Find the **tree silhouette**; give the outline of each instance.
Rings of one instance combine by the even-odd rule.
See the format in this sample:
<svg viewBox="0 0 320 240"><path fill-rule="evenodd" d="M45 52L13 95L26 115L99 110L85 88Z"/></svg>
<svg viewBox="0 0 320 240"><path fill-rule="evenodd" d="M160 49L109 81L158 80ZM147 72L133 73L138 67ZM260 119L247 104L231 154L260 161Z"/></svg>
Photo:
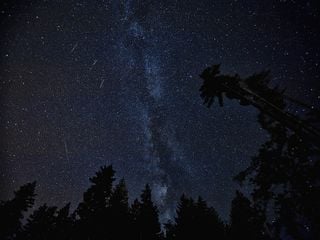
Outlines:
<svg viewBox="0 0 320 240"><path fill-rule="evenodd" d="M278 86L270 87L270 83L271 79L270 75L270 71L264 71L260 73L252 75L246 78L241 78L237 74L232 76L220 74L220 64L218 65L214 65L205 69L200 76L203 80L203 83L200 89L200 95L203 99L203 103L209 107L214 103L215 98L218 98L221 107L223 104L223 98L224 96L230 99L237 99L241 105L251 105L260 110L263 115L266 115L279 122L292 131L297 132L304 138L312 142L311 144L320 148L320 130L311 124L310 119L315 116L319 116L319 110L315 110L314 107L305 104L286 95L284 90L280 90ZM300 105L311 110L314 114L309 115L310 120L304 120L290 112L286 107L287 106L287 102L289 102Z"/></svg>
<svg viewBox="0 0 320 240"><path fill-rule="evenodd" d="M28 211L28 209L32 207L34 203L36 194L35 193L35 188L36 184L35 182L29 183L22 186L18 190L14 192L14 198L10 200L6 201L0 201L0 239L13 239L21 230L21 221L23 218L23 214Z"/></svg>
<svg viewBox="0 0 320 240"><path fill-rule="evenodd" d="M57 236L56 239L65 240L74 239L72 238L73 234L74 221L75 222L74 216L70 215L70 203L68 203L62 208L57 211L55 219L55 236Z"/></svg>
<svg viewBox="0 0 320 240"><path fill-rule="evenodd" d="M281 124L271 121L267 128L271 138L260 149L259 154L253 158L249 168L242 172L237 176L237 180L242 181L246 179L255 186L254 190L252 194L256 206L262 209L265 209L272 204L278 217L278 224L282 226L283 230L295 239L303 239L307 236L314 240L320 238L319 231L320 207L316 203L320 201L320 188L319 183L320 179L319 152L315 149L296 133L289 133ZM277 232L280 234L282 228L279 226L280 230ZM266 120L261 123L266 124Z"/></svg>
<svg viewBox="0 0 320 240"><path fill-rule="evenodd" d="M71 239L72 219L69 215L69 210L70 204L68 204L60 210L57 210L57 207L48 207L45 203L32 213L27 220L27 222L18 238L18 239L33 240L39 240L46 239L50 240L61 239Z"/></svg>
<svg viewBox="0 0 320 240"><path fill-rule="evenodd" d="M238 192L232 203L231 218L231 226L225 225L214 208L208 206L206 201L199 197L197 201L182 195L176 211L175 221L165 224L166 235L161 230L161 225L159 221L158 210L152 199L152 192L148 183L141 193L140 200L136 199L129 208L128 193L124 179L122 179L113 187L115 173L111 166L103 167L90 179L92 184L84 194L83 200L74 212L70 215L70 203L59 209L53 206L42 205L31 214L24 225L20 222L24 214L33 204L35 183L28 183L15 192L15 197L11 200L1 202L1 234L1 239L24 240L46 240L105 239L118 240L122 239L145 240L154 240L211 239L249 239L268 239L265 233L264 218L252 205L248 199ZM294 223L298 218L289 219L288 210L284 214L280 213L282 222L288 221L285 231L290 232L290 224ZM310 236L298 229L299 231L290 233L293 236ZM282 225L274 225L282 227L276 229L280 232L284 232ZM306 218L300 218L301 223L306 223ZM287 208L291 208L290 201ZM278 208L280 212L285 210ZM6 222L7 218L11 221Z"/></svg>
<svg viewBox="0 0 320 240"><path fill-rule="evenodd" d="M132 221L132 228L133 230L131 239L134 239L139 240L140 238L140 212L141 204L139 200L137 199L135 199L129 210Z"/></svg>
<svg viewBox="0 0 320 240"><path fill-rule="evenodd" d="M121 179L114 189L110 198L108 212L109 216L108 217L109 221L108 224L110 228L109 235L111 239L127 239L132 237L132 231L133 233L132 224L132 218L129 212L128 193L124 179Z"/></svg>
<svg viewBox="0 0 320 240"><path fill-rule="evenodd" d="M170 223L166 224L166 233L167 239L171 240L194 239L225 239L225 228L224 224L219 217L216 211L212 208L207 206L207 203L203 199L199 197L196 203L192 198L188 198L183 194L177 209L177 215L175 219L175 223Z"/></svg>
<svg viewBox="0 0 320 240"><path fill-rule="evenodd" d="M170 228L174 231L169 234L173 236L173 239L183 239L187 237L188 235L191 239L195 239L196 235L195 237L192 230L193 225L195 222L194 206L194 202L192 198L188 198L184 195L182 195L181 199L176 212L177 216L175 219L175 225Z"/></svg>
<svg viewBox="0 0 320 240"><path fill-rule="evenodd" d="M238 99L241 105L252 105L260 110L258 117L258 123L268 132L270 139L260 148L259 153L253 158L249 167L237 175L235 179L242 183L246 180L254 186L252 194L255 208L262 212L273 207L274 213L278 218L277 225L278 237L283 232L295 239L302 239L307 238L320 239L320 205L315 203L320 202L320 143L319 131L313 124L319 124L319 111L309 107L310 112L309 119L302 119L286 110L287 101L298 103L304 107L308 106L287 96L276 87L272 88L269 85L270 79L269 72L263 72L259 74L255 74L245 79L241 79L238 75L232 76L220 75L220 65L215 65L203 71L201 75L204 81L200 91L205 104L210 107L217 96L221 104L224 96L232 99Z"/></svg>
<svg viewBox="0 0 320 240"><path fill-rule="evenodd" d="M214 208L210 207L208 207L206 201L204 201L200 196L196 204L196 228L199 233L201 239L210 239L214 238L219 239L224 239L225 237L225 226L223 222Z"/></svg>
<svg viewBox="0 0 320 240"><path fill-rule="evenodd" d="M84 218L89 216L106 208L112 192L113 183L115 179L114 178L115 173L111 165L107 167L105 166L100 168L100 171L96 172L95 176L89 179L92 184L92 186L84 193L83 198L83 202L79 204L77 212L79 216Z"/></svg>
<svg viewBox="0 0 320 240"><path fill-rule="evenodd" d="M32 214L30 216L27 221L27 224L25 225L23 233L22 232L23 239L34 240L47 239L55 239L54 233L55 221L55 215L57 208L55 207L48 207L47 205L43 205Z"/></svg>
<svg viewBox="0 0 320 240"><path fill-rule="evenodd" d="M246 239L250 240L261 239L267 239L268 237L265 230L264 225L265 220L263 215L261 216L258 210L254 209L251 205L250 200L237 190L235 197L232 202L230 217L230 226L229 233L230 239Z"/></svg>
<svg viewBox="0 0 320 240"><path fill-rule="evenodd" d="M137 199L134 203L130 211L134 214L134 220L135 232L136 230L135 236L142 240L156 240L160 239L162 235L161 232L161 226L159 222L158 211L157 207L154 204L152 200L152 194L150 186L147 184L142 192L141 197L141 203Z"/></svg>
<svg viewBox="0 0 320 240"><path fill-rule="evenodd" d="M83 198L83 202L80 203L76 211L76 213L79 218L76 224L76 228L77 238L82 239L97 239L106 238L110 230L110 226L108 226L108 211L110 197L112 196L112 189L114 180L114 175L115 173L112 166L104 166L97 172L95 176L89 179L92 184L90 188L84 193Z"/></svg>

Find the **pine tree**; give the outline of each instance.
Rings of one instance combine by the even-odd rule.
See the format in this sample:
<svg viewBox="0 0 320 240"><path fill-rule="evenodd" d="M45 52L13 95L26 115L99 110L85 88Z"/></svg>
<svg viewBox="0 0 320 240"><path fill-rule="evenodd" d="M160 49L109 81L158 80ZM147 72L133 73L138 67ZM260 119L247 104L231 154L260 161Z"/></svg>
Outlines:
<svg viewBox="0 0 320 240"><path fill-rule="evenodd" d="M196 224L196 230L201 237L199 238L204 239L210 239L214 238L219 239L224 239L225 237L225 227L223 222L214 208L210 207L208 207L206 201L204 201L200 196L195 206L196 218L195 220Z"/></svg>
<svg viewBox="0 0 320 240"><path fill-rule="evenodd" d="M18 190L14 192L14 198L10 200L6 201L1 201L0 204L0 239L13 239L21 230L21 221L23 218L23 213L27 212L33 205L35 200L35 188L36 184L34 181L33 183L29 183L22 186Z"/></svg>
<svg viewBox="0 0 320 240"><path fill-rule="evenodd" d="M55 216L57 208L55 207L48 207L47 205L43 205L33 212L28 219L20 238L28 240L40 240L45 239L52 240L56 239L55 236Z"/></svg>
<svg viewBox="0 0 320 240"><path fill-rule="evenodd" d="M124 179L121 179L114 189L110 198L109 206L108 211L109 216L108 217L108 221L110 228L109 235L111 239L127 239L132 237L132 219L129 210L128 197L128 193Z"/></svg>
<svg viewBox="0 0 320 240"><path fill-rule="evenodd" d="M106 238L110 230L110 226L108 226L108 213L109 201L112 194L113 183L115 179L114 178L115 173L112 166L105 166L100 168L100 172L99 170L94 177L90 178L91 186L83 195L83 201L79 205L76 211L76 213L79 218L76 225L75 231L78 239L97 239Z"/></svg>
<svg viewBox="0 0 320 240"><path fill-rule="evenodd" d="M74 222L76 220L72 217L74 216L70 216L70 203L69 203L64 206L64 207L57 211L55 221L55 233L56 239L63 240L65 240L72 239Z"/></svg>
<svg viewBox="0 0 320 240"><path fill-rule="evenodd" d="M167 224L166 227L167 233L167 237L170 239L182 240L183 239L225 239L225 228L224 224L213 207L208 207L206 202L200 197L196 203L192 198L188 198L184 195L182 195L176 211L177 213L174 224Z"/></svg>
<svg viewBox="0 0 320 240"><path fill-rule="evenodd" d="M140 227L139 222L141 206L141 202L137 199L135 199L129 210L131 221L132 219L132 235L131 239L136 240L140 240Z"/></svg>
<svg viewBox="0 0 320 240"><path fill-rule="evenodd" d="M176 210L177 215L175 219L175 228L174 226L175 232L175 239L179 240L181 239L185 239L189 237L189 239L195 239L197 238L197 234L195 230L194 231L195 217L195 204L192 198L187 198L184 194L180 199L180 203L178 204L177 211Z"/></svg>
<svg viewBox="0 0 320 240"><path fill-rule="evenodd" d="M269 85L271 78L268 70L241 80L238 75L232 76L220 74L220 65L215 65L204 70L201 76L204 80L200 90L204 102L209 108L213 103L215 98L219 99L220 105L222 105L224 96L231 99L237 99L241 105L252 105L259 110L258 121L262 128L266 130L270 137L268 141L262 145L257 156L253 157L250 167L238 174L235 179L242 183L247 180L253 187L252 197L255 209L259 209L260 215L266 215L266 211L273 209L273 214L278 218L277 223L278 233L284 232L292 238L299 239L320 239L320 205L315 203L320 202L320 148L319 141L320 137L319 122L319 110L302 102L284 94L284 90L280 91L277 87L273 87ZM309 113L303 116L291 111L288 107L288 102L301 106L305 109L309 109Z"/></svg>
<svg viewBox="0 0 320 240"><path fill-rule="evenodd" d="M89 179L92 184L92 186L84 193L83 198L83 202L79 204L78 210L77 211L80 217L85 218L106 208L110 197L112 192L112 188L114 180L114 175L115 173L112 166L104 167L106 166L100 168L100 171L96 172L95 176Z"/></svg>
<svg viewBox="0 0 320 240"><path fill-rule="evenodd" d="M73 220L69 214L70 203L64 207L59 210L55 207L48 207L45 203L32 213L27 220L27 222L24 226L23 229L19 235L18 239L25 240L34 240L41 239L54 240L58 239L65 240L71 239L72 233Z"/></svg>
<svg viewBox="0 0 320 240"><path fill-rule="evenodd" d="M134 218L135 220L135 224L137 227L138 233L135 235L139 235L137 239L146 240L156 240L160 239L161 235L161 226L159 222L158 211L157 207L154 204L152 200L152 194L150 186L147 184L141 195L141 202L135 201L134 209L133 209L136 215Z"/></svg>
<svg viewBox="0 0 320 240"><path fill-rule="evenodd" d="M244 238L249 240L262 239L266 239L264 225L263 227L264 219L261 215L260 216L258 211L251 206L250 200L237 190L236 195L232 202L230 217L230 239L242 239Z"/></svg>
<svg viewBox="0 0 320 240"><path fill-rule="evenodd" d="M114 189L110 198L109 204L111 208L114 208L118 210L118 212L124 213L128 213L129 209L128 198L128 193L126 185L124 179L121 179Z"/></svg>
<svg viewBox="0 0 320 240"><path fill-rule="evenodd" d="M168 240L172 240L176 239L176 226L170 219L168 222L164 224L165 234L165 239Z"/></svg>

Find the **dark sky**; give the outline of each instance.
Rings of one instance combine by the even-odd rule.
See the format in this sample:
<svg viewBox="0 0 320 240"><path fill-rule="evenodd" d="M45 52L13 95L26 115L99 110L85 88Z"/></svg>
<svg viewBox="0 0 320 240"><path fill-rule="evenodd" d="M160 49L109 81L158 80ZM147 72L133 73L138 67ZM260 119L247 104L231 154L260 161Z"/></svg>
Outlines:
<svg viewBox="0 0 320 240"><path fill-rule="evenodd" d="M271 0L266 1L248 0L163 0L90 0L42 1L5 1L1 3L0 56L1 123L0 128L1 140L1 185L2 198L8 198L14 189L27 182L37 180L38 205L44 202L61 206L70 200L76 207L89 183L88 178L103 165L113 164L118 178L125 177L132 198L138 196L145 183L150 183L164 219L172 215L173 205L183 192L194 197L200 195L216 208L223 218L227 220L231 200L238 185L231 180L234 175L245 168L261 143L266 139L266 135L256 122L257 111L251 107L241 107L234 101L227 101L225 107L208 109L202 105L198 90L201 84L200 73L210 64L221 63L224 73L238 73L243 76L266 69L272 70L273 83L287 88L288 94L318 106L319 100L317 84L319 80L319 27L320 19L317 1Z"/></svg>

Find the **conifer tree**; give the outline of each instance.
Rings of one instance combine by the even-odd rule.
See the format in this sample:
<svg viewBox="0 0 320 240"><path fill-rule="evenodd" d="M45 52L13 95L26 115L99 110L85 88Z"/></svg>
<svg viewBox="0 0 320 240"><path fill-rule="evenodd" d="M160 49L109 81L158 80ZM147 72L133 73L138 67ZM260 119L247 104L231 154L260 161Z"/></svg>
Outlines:
<svg viewBox="0 0 320 240"><path fill-rule="evenodd" d="M129 210L128 197L128 193L124 179L121 179L114 189L110 198L109 206L108 211L108 219L106 219L109 224L110 229L109 234L111 239L127 239L132 237L132 219Z"/></svg>
<svg viewBox="0 0 320 240"><path fill-rule="evenodd" d="M72 239L72 234L73 220L69 213L70 204L68 204L62 208L58 210L57 207L49 207L45 204L34 211L29 217L27 221L17 239L22 240L37 240L44 239L53 240L57 239L66 240Z"/></svg>
<svg viewBox="0 0 320 240"><path fill-rule="evenodd" d="M264 218L260 215L258 211L252 207L250 200L237 190L236 195L232 202L230 217L230 239L242 239L244 238L249 240L260 239L266 239L267 235L266 237L264 226Z"/></svg>
<svg viewBox="0 0 320 240"><path fill-rule="evenodd" d="M36 210L32 213L28 219L20 238L28 240L40 240L45 239L52 240L56 239L55 236L55 216L57 208L55 207L49 207L46 205L42 205Z"/></svg>
<svg viewBox="0 0 320 240"><path fill-rule="evenodd" d="M36 184L34 181L33 183L29 183L22 186L18 190L14 192L14 198L10 200L6 201L0 201L0 239L13 239L21 230L21 221L23 218L23 214L29 210L34 204L36 194L35 193L35 188Z"/></svg>
<svg viewBox="0 0 320 240"><path fill-rule="evenodd" d="M68 203L62 208L57 211L55 221L55 233L56 239L63 240L67 240L72 239L73 233L73 228L75 220L73 216L71 215L70 214L70 203Z"/></svg>
<svg viewBox="0 0 320 240"><path fill-rule="evenodd" d="M170 223L166 225L166 235L169 240L174 239L178 240L187 239L225 239L225 228L224 224L213 207L208 207L206 202L199 196L197 203L193 199L182 195L176 211L177 215L174 224Z"/></svg>
<svg viewBox="0 0 320 240"><path fill-rule="evenodd" d="M135 221L137 228L137 234L139 238L137 239L146 240L157 240L161 238L161 226L159 222L158 211L157 207L154 204L152 200L152 194L150 186L147 184L141 195L141 202L135 201L134 205L134 209L133 209L136 215L135 217Z"/></svg>
<svg viewBox="0 0 320 240"><path fill-rule="evenodd" d="M78 239L97 239L106 238L110 230L110 226L108 226L108 213L109 201L112 194L114 178L115 173L112 166L105 167L101 167L94 177L90 178L91 186L83 195L83 201L79 205L76 211L76 213L79 219L78 220L75 229L76 234Z"/></svg>
<svg viewBox="0 0 320 240"><path fill-rule="evenodd" d="M320 205L315 203L320 202L320 148L319 141L320 137L319 122L319 110L286 95L284 90L280 91L279 88L270 86L270 76L269 71L259 73L243 79L236 75L232 76L220 74L220 65L215 65L210 68L205 69L201 75L204 81L200 89L204 102L209 108L213 103L215 98L219 99L220 105L222 106L224 96L231 99L237 99L241 105L251 105L260 110L258 121L262 128L266 130L270 138L266 143L262 145L257 155L253 157L251 163L248 168L238 174L235 179L241 183L248 182L253 186L252 196L255 209L259 209L261 217L273 208L273 213L277 218L277 231L278 235L283 232L295 239L320 239ZM287 103L303 106L304 111L309 108L309 113L301 116L298 111L292 112Z"/></svg>

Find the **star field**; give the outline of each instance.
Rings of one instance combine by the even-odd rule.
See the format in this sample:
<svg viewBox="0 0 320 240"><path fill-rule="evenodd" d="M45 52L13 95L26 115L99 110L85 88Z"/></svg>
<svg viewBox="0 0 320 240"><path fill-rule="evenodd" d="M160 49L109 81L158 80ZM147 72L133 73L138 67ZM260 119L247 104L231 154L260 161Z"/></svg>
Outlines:
<svg viewBox="0 0 320 240"><path fill-rule="evenodd" d="M244 76L266 69L271 69L274 84L287 88L287 94L319 107L318 83L319 79L319 8L316 1L297 1L273 0L269 1L237 0L214 1L198 0L171 1L135 0L52 1L40 0L36 1L18 1L1 4L1 45L0 49L1 113L1 181L3 198L8 198L14 189L29 181L37 180L38 203L46 202L61 205L70 200L75 207L89 183L88 179L102 165L113 164L118 178L125 177L131 198L137 197L145 184L150 182L163 219L172 217L175 203L182 193L194 196L200 195L216 208L223 218L227 221L230 204L238 185L231 180L233 176L248 165L250 159L267 137L256 121L257 110L249 107L240 107L235 101L226 101L226 107L208 109L202 105L198 90L201 83L199 75L209 64L222 63L222 70L227 73L238 73Z"/></svg>

